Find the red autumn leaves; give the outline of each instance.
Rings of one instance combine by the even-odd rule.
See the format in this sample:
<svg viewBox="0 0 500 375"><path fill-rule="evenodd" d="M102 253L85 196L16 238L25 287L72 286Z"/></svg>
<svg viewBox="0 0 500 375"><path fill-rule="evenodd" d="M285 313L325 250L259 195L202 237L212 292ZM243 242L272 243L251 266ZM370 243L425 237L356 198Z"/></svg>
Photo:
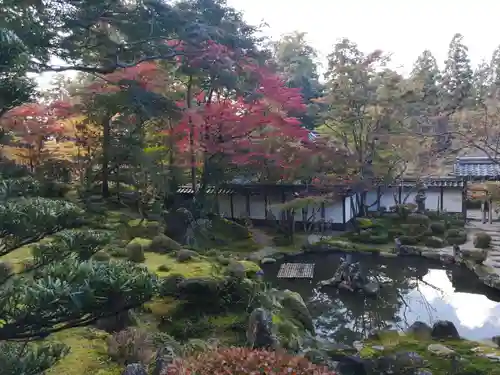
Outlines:
<svg viewBox="0 0 500 375"><path fill-rule="evenodd" d="M312 142L298 119L288 114L302 113L305 109L300 90L287 87L279 76L248 58L212 41L208 41L200 46L193 47L181 42L170 42L179 52L173 67L186 76L195 76L205 89L197 88L188 99L185 79L176 85L177 94L183 98L177 101L182 118L163 133L175 140L175 151L180 154L175 160L191 161L190 155L194 150L196 162L200 164L216 155L221 162L238 166L267 167L282 175L293 175L293 171L309 158L318 154L318 142ZM62 130L59 125L61 119L71 114L71 105L63 103L54 103L49 105L27 104L9 111L2 119L3 126L20 134L29 143L35 135L49 136ZM108 75L104 79L86 87L86 92L95 95L102 93L108 94L126 89L132 85L137 85L146 90L168 95L167 82L171 90L173 81L168 69L154 62L146 62ZM224 79L229 73L236 80L246 76L252 83L244 93L224 86Z"/></svg>

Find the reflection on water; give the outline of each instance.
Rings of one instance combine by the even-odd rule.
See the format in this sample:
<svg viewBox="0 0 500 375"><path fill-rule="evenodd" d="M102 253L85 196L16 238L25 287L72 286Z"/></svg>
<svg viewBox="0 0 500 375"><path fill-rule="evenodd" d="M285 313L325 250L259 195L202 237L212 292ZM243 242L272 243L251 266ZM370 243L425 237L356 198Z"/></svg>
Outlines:
<svg viewBox="0 0 500 375"><path fill-rule="evenodd" d="M356 260L361 262L362 269L366 274L375 276L384 284L377 298L366 298L362 295L339 292L334 288L316 288L317 282L332 277L339 264L340 257L337 253L330 255L311 255L295 258L289 262L316 263L314 280L279 280L275 278L280 264L269 265L264 268L266 279L278 287L290 289L300 293L306 301L315 320L318 335L326 339L347 343L361 339L372 330L390 327L404 329L418 319L431 324L440 318L454 322L461 336L471 339L480 340L500 334L500 302L500 292L482 286L469 271L456 267L445 269L438 264L432 264L422 259L399 258L389 259L374 257L361 257Z"/></svg>

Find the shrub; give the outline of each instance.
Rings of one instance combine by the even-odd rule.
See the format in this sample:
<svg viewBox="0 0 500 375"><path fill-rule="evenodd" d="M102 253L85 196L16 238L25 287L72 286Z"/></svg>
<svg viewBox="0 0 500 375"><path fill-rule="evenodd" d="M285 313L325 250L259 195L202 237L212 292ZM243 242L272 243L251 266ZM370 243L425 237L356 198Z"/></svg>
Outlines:
<svg viewBox="0 0 500 375"><path fill-rule="evenodd" d="M467 241L467 237L465 233L463 236L451 237L447 238L446 240L449 245L461 245L466 243Z"/></svg>
<svg viewBox="0 0 500 375"><path fill-rule="evenodd" d="M488 233L484 232L480 232L475 235L474 241L474 245L476 248L485 249L489 247L491 243L491 237Z"/></svg>
<svg viewBox="0 0 500 375"><path fill-rule="evenodd" d="M388 236L391 240L397 237L399 237L405 234L405 232L400 228L390 228L388 231Z"/></svg>
<svg viewBox="0 0 500 375"><path fill-rule="evenodd" d="M403 231L405 235L412 236L420 236L424 235L428 231L428 227L425 225L412 223L414 224L408 224L404 223L406 224L401 224L401 228Z"/></svg>
<svg viewBox="0 0 500 375"><path fill-rule="evenodd" d="M463 230L457 229L449 229L446 233L446 237L458 237L462 235Z"/></svg>
<svg viewBox="0 0 500 375"><path fill-rule="evenodd" d="M417 244L419 240L418 237L405 235L398 238L400 239L402 245L415 245Z"/></svg>
<svg viewBox="0 0 500 375"><path fill-rule="evenodd" d="M108 353L109 357L114 361L122 365L126 365L136 363L148 364L152 358L153 352L153 345L147 333L141 330L134 328L127 328L108 337L107 341Z"/></svg>
<svg viewBox="0 0 500 375"><path fill-rule="evenodd" d="M126 233L128 238L132 238L139 237L148 238L152 239L153 238L161 233L163 229L159 222L137 219L131 220L126 224Z"/></svg>
<svg viewBox="0 0 500 375"><path fill-rule="evenodd" d="M415 213L413 214L408 215L407 219L408 223L415 224L420 224L425 226L428 227L430 223L430 219L427 215Z"/></svg>
<svg viewBox="0 0 500 375"><path fill-rule="evenodd" d="M445 233L446 229L445 223L443 222L433 222L435 223L431 223L430 228L433 234L435 234L440 235Z"/></svg>
<svg viewBox="0 0 500 375"><path fill-rule="evenodd" d="M281 235L277 235L279 236L274 236L272 239L274 245L277 246L288 246L292 244L292 240L289 236Z"/></svg>
<svg viewBox="0 0 500 375"><path fill-rule="evenodd" d="M107 252L112 256L118 258L127 258L128 256L128 252L126 248L122 247L112 247L107 250Z"/></svg>
<svg viewBox="0 0 500 375"><path fill-rule="evenodd" d="M274 374L278 375L282 374L311 375L321 374L328 375L334 375L335 373L322 366L315 365L303 357L293 356L283 352L262 350L254 350L247 348L220 348L215 350L211 350L193 355L182 359L177 359L165 369L162 375L183 375L189 373L200 375L225 374L237 375L260 374Z"/></svg>
<svg viewBox="0 0 500 375"><path fill-rule="evenodd" d="M360 228L367 229L365 228L370 228L373 226L373 222L371 219L367 218L356 218L356 221Z"/></svg>
<svg viewBox="0 0 500 375"><path fill-rule="evenodd" d="M158 271L163 272L169 272L171 269L171 267L165 264L160 265L157 269Z"/></svg>
<svg viewBox="0 0 500 375"><path fill-rule="evenodd" d="M110 255L104 251L103 252L102 250L95 253L92 258L97 261L109 261L110 259Z"/></svg>
<svg viewBox="0 0 500 375"><path fill-rule="evenodd" d="M145 259L144 251L143 247L140 243L136 242L130 242L127 246L127 256L130 261L137 263L143 262Z"/></svg>
<svg viewBox="0 0 500 375"><path fill-rule="evenodd" d="M4 280L10 276L13 272L13 267L11 263L1 261L0 264L0 282Z"/></svg>
<svg viewBox="0 0 500 375"><path fill-rule="evenodd" d="M431 236L433 237L430 237L426 238L424 244L429 247L436 248L440 248L444 247L445 244L443 239L440 239L442 238Z"/></svg>
<svg viewBox="0 0 500 375"><path fill-rule="evenodd" d="M178 288L179 284L185 280L184 276L177 274L173 274L175 275L170 275L164 278L160 281L159 288L159 295L163 297L172 297L178 295Z"/></svg>
<svg viewBox="0 0 500 375"><path fill-rule="evenodd" d="M153 252L164 253L180 250L181 249L181 245L169 237L163 234L159 234L153 238L151 243L148 249Z"/></svg>

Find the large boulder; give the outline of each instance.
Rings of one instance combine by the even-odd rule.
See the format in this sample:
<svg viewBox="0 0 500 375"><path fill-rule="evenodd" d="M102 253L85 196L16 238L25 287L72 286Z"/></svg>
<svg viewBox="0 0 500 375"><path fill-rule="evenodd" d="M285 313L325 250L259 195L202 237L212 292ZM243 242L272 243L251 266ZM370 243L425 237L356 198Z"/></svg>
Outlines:
<svg viewBox="0 0 500 375"><path fill-rule="evenodd" d="M178 262L186 262L196 257L198 254L196 251L184 249L178 250L176 258Z"/></svg>
<svg viewBox="0 0 500 375"><path fill-rule="evenodd" d="M456 340L461 339L457 329L453 323L449 321L445 320L440 320L435 322L433 326L431 334L432 338L437 339L449 339Z"/></svg>
<svg viewBox="0 0 500 375"><path fill-rule="evenodd" d="M163 253L168 253L172 251L176 251L181 249L181 245L169 237L163 234L159 234L152 239L149 249L150 251L165 254Z"/></svg>
<svg viewBox="0 0 500 375"><path fill-rule="evenodd" d="M416 321L408 328L406 332L411 335L418 339L423 340L428 340L431 338L432 332L432 328L428 325L425 323L420 321Z"/></svg>
<svg viewBox="0 0 500 375"><path fill-rule="evenodd" d="M460 252L460 256L464 259L470 260L476 263L477 264L482 264L487 258L488 254L488 250L486 249L461 249Z"/></svg>
<svg viewBox="0 0 500 375"><path fill-rule="evenodd" d="M249 322L246 335L248 343L252 348L268 348L275 349L277 346L277 341L273 331L272 314L268 311L262 308L258 308L253 310L249 318Z"/></svg>
<svg viewBox="0 0 500 375"><path fill-rule="evenodd" d="M220 283L218 280L211 278L189 278L181 281L177 286L178 292L181 299L196 303L203 303L204 301L208 301L212 302L218 299L218 296L220 288Z"/></svg>
<svg viewBox="0 0 500 375"><path fill-rule="evenodd" d="M310 333L315 334L315 329L311 315L305 303L300 294L288 290L283 291L283 297L281 303L284 309L287 310L286 313L289 313L291 317L295 319L303 325L303 328L310 332Z"/></svg>

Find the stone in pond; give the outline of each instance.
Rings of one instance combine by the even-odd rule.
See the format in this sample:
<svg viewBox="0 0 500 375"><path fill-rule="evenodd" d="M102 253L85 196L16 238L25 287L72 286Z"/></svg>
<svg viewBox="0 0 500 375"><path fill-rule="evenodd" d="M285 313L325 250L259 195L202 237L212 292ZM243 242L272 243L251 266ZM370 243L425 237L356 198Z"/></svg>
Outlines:
<svg viewBox="0 0 500 375"><path fill-rule="evenodd" d="M264 258L261 260L261 264L272 264L276 263L276 259L272 258Z"/></svg>
<svg viewBox="0 0 500 375"><path fill-rule="evenodd" d="M364 285L363 285L362 289L366 295L368 295L373 296L378 294L380 288L378 283L374 282L370 282Z"/></svg>
<svg viewBox="0 0 500 375"><path fill-rule="evenodd" d="M147 371L146 370L142 364L137 363L133 363L128 365L127 366L122 373L122 375L148 375Z"/></svg>
<svg viewBox="0 0 500 375"><path fill-rule="evenodd" d="M452 322L445 320L440 320L435 322L433 326L431 336L435 339L448 339L457 340L461 338L455 326Z"/></svg>
<svg viewBox="0 0 500 375"><path fill-rule="evenodd" d="M432 328L428 325L425 323L420 321L416 321L408 328L406 332L411 335L421 340L428 340L431 338L432 332Z"/></svg>
<svg viewBox="0 0 500 375"><path fill-rule="evenodd" d="M271 313L263 308L255 308L250 315L246 336L248 342L252 348L276 348L277 344L276 338L272 331L273 326Z"/></svg>

